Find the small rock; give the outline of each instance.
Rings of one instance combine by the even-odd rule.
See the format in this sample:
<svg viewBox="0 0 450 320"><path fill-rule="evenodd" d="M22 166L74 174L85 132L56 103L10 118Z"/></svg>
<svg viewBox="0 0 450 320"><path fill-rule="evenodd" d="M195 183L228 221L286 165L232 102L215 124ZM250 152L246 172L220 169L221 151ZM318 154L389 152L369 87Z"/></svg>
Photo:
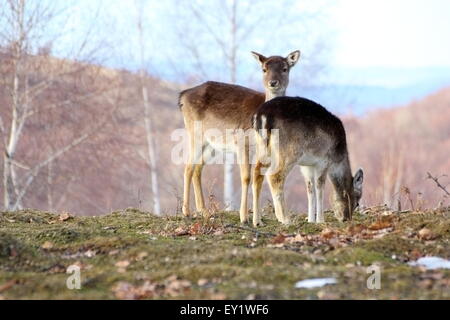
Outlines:
<svg viewBox="0 0 450 320"><path fill-rule="evenodd" d="M49 241L47 241L43 243L41 247L42 248L46 250L48 250L52 248L53 248L53 243Z"/></svg>
<svg viewBox="0 0 450 320"><path fill-rule="evenodd" d="M59 215L59 220L62 221L66 221L70 219L71 218L73 217L68 213L63 213Z"/></svg>
<svg viewBox="0 0 450 320"><path fill-rule="evenodd" d="M206 279L202 279L204 278L200 279L199 279L197 283L198 286L205 286L210 282Z"/></svg>
<svg viewBox="0 0 450 320"><path fill-rule="evenodd" d="M124 261L118 261L115 265L116 267L121 268L127 268L130 264L131 263L127 260L122 260Z"/></svg>
<svg viewBox="0 0 450 320"><path fill-rule="evenodd" d="M85 252L84 255L89 258L91 258L95 256L96 255L96 251L90 250L89 250Z"/></svg>
<svg viewBox="0 0 450 320"><path fill-rule="evenodd" d="M418 233L419 239L424 240L431 240L435 238L435 236L430 229L426 228L422 228Z"/></svg>

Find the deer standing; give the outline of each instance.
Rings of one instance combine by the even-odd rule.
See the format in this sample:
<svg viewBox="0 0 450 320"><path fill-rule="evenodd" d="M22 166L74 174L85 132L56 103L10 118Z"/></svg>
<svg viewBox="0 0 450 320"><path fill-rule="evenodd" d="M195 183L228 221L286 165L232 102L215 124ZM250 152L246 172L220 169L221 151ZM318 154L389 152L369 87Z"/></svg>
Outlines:
<svg viewBox="0 0 450 320"><path fill-rule="evenodd" d="M253 127L257 132L257 161L253 169L253 223L256 227L261 221L259 210L259 198L264 177L261 173L261 169L269 165L261 160L269 153L275 151L271 156L277 162L277 168L272 172L268 172L267 176L277 219L284 224L289 224L289 218L285 209L283 192L285 180L294 165L300 165L307 186L308 204L308 222L324 222L323 203L324 188L327 174L333 186L335 197L335 213L338 219L343 221L352 219L352 214L362 195L363 172L360 168L353 178L351 171L344 126L340 120L319 104L304 98L278 97L263 104L256 113L253 120ZM271 129L278 129L277 140L271 133Z"/></svg>
<svg viewBox="0 0 450 320"><path fill-rule="evenodd" d="M236 143L230 143L226 145L219 145L203 134L208 130L212 129L219 131L225 136L227 130L252 129L252 117L261 104L276 97L284 96L289 82L289 73L292 67L296 64L300 57L300 51L294 51L286 57L276 56L266 57L260 54L252 52L256 60L260 63L263 73L264 94L241 86L209 81L181 92L179 96L179 105L182 111L186 128L189 134L190 152L189 158L185 168L184 177L184 187L182 211L185 216L190 216L190 185L192 180L194 188L195 200L197 212L206 212L201 184L201 176L203 167L212 149L221 149L237 153L240 160L241 190L240 220L242 224L248 221L247 200L251 171L248 148L248 144L244 142L244 148L236 148ZM200 133L195 132L195 123L201 123ZM199 140L201 140L201 147L195 147Z"/></svg>

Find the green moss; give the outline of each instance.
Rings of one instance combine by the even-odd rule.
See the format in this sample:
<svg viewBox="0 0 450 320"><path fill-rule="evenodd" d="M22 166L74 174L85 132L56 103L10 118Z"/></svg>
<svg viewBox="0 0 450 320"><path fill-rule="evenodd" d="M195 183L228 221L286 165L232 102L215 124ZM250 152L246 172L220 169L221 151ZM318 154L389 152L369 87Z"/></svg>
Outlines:
<svg viewBox="0 0 450 320"><path fill-rule="evenodd" d="M378 262L392 262L392 260L386 257L386 256L379 252L362 248L350 248L345 248L339 249L331 253L328 258L331 262L339 265L346 264L355 264L359 265L368 266Z"/></svg>
<svg viewBox="0 0 450 320"><path fill-rule="evenodd" d="M6 299L115 299L112 289L118 282L124 281L137 286L149 281L163 285L168 277L175 275L192 283L188 289L175 295L162 295L155 298L211 299L216 294L232 299L244 299L250 296L261 299L316 299L322 297L324 292L335 298L381 299L424 298L450 298L448 291L443 290L441 279L449 278L450 272L443 270L443 278L436 277L429 290L420 290L422 273L416 268L411 268L394 256L408 258L413 254L435 254L445 257L449 242L448 222L443 213L406 214L395 216L393 231L383 237L356 241L334 250L317 236L327 227L342 235L347 233L348 224L335 221L331 212L327 213L326 224L308 224L304 215L294 217L291 225L285 226L278 223L272 215L264 216L265 226L254 230L249 226L245 230L228 226L240 226L239 215L235 212L218 213L211 219L186 219L182 217L159 217L133 208L98 217L75 217L61 222L56 215L32 210L0 213L0 285L13 278L17 283L0 294ZM377 262L383 267L383 290L375 291L366 289L366 267ZM300 245L295 244L282 246L273 245L273 236L281 233L310 235L319 242ZM338 284L320 289L294 289L297 281L315 277L336 277ZM66 286L66 268L73 264L81 265L82 290L69 290ZM430 242L419 240L414 233L424 227L430 228L438 237ZM375 215L357 215L354 222L368 227L379 218ZM176 231L196 229L200 226L201 232L191 235L176 235ZM122 270L115 264L120 261L129 261L129 266ZM199 285L199 279L207 285ZM52 244L43 248L45 242Z"/></svg>

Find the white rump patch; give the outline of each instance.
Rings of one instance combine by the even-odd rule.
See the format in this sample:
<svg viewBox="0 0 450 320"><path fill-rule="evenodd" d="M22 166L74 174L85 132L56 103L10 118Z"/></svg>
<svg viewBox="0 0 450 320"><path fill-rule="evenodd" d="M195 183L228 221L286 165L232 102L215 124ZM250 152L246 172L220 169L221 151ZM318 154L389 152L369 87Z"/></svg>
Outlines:
<svg viewBox="0 0 450 320"><path fill-rule="evenodd" d="M262 115L261 118L261 129L268 129L266 128L267 122L267 117L264 115Z"/></svg>

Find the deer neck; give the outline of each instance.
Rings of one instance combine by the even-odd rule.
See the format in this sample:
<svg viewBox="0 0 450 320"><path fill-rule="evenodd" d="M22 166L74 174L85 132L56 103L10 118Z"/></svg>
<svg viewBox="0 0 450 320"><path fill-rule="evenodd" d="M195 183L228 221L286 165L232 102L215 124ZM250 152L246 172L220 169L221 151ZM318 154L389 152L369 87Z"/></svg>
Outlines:
<svg viewBox="0 0 450 320"><path fill-rule="evenodd" d="M274 98L278 97L285 96L285 90L281 91L275 92L268 90L266 90L265 93L265 100L266 102L272 100Z"/></svg>

